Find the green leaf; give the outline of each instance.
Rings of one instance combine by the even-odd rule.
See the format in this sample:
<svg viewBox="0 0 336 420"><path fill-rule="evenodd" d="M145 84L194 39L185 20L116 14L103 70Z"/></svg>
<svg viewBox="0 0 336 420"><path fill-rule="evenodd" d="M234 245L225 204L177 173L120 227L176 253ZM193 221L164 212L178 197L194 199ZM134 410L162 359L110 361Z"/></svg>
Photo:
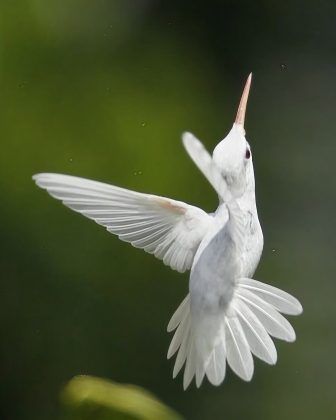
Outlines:
<svg viewBox="0 0 336 420"><path fill-rule="evenodd" d="M110 381L95 377L87 376L76 376L63 389L61 397L63 405L65 409L65 418L70 420L182 420L181 416L155 398L151 393L135 385L130 385L118 384Z"/></svg>

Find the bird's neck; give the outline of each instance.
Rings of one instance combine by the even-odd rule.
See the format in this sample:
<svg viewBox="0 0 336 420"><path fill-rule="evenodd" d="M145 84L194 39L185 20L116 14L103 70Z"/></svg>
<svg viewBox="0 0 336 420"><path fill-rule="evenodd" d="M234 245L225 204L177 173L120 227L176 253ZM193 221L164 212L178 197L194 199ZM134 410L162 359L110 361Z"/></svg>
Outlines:
<svg viewBox="0 0 336 420"><path fill-rule="evenodd" d="M237 202L239 206L243 212L250 212L253 214L257 214L256 200L255 196L255 192L254 190L252 191L246 191L241 197L237 198Z"/></svg>
<svg viewBox="0 0 336 420"><path fill-rule="evenodd" d="M241 196L236 198L236 200L242 212L246 213L249 212L255 215L257 215L257 209L256 204L255 191L249 190L251 191L245 191L245 193ZM219 197L220 205L220 207L226 207L226 203L224 203L221 197Z"/></svg>

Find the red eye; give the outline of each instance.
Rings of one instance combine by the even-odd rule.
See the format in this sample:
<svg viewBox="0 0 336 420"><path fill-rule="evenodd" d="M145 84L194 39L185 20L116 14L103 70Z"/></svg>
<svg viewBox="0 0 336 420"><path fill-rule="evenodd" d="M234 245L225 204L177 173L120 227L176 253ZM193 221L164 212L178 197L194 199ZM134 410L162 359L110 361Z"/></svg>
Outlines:
<svg viewBox="0 0 336 420"><path fill-rule="evenodd" d="M245 155L246 160L247 158L248 160L251 156L251 153L249 149L247 147Z"/></svg>

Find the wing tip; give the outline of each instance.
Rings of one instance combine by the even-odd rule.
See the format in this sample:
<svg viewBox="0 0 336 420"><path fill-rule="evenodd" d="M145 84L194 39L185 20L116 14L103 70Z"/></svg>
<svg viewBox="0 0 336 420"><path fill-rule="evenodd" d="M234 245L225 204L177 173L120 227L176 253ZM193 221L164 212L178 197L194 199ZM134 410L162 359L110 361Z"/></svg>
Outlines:
<svg viewBox="0 0 336 420"><path fill-rule="evenodd" d="M199 139L193 134L190 132L187 131L182 134L182 141L185 148L190 155L191 151L192 148L201 150L204 149L205 149L203 145Z"/></svg>
<svg viewBox="0 0 336 420"><path fill-rule="evenodd" d="M193 140L194 142L195 136L190 132L187 131L182 133L182 142L186 150L188 150L188 148L190 145Z"/></svg>
<svg viewBox="0 0 336 420"><path fill-rule="evenodd" d="M41 173L37 173L39 174L34 174L32 177L33 183L34 181L36 185L41 188L45 188L45 186L43 184L43 175L45 174Z"/></svg>
<svg viewBox="0 0 336 420"><path fill-rule="evenodd" d="M61 174L54 173L50 173L46 172L47 173L37 173L33 175L32 174L32 179L39 187L44 188L44 186L39 184L42 182L45 181L52 180L53 177L57 177L62 176ZM62 175L64 176L68 176L69 175Z"/></svg>
<svg viewBox="0 0 336 420"><path fill-rule="evenodd" d="M39 173L32 175L32 179L36 184L38 181L41 177L41 176L45 175L42 173Z"/></svg>

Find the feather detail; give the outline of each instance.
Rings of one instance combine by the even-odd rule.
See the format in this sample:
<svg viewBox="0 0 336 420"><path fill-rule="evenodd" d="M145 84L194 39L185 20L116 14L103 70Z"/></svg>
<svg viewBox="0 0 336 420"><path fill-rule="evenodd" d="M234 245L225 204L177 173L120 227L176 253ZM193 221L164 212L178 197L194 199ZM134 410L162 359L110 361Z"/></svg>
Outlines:
<svg viewBox="0 0 336 420"><path fill-rule="evenodd" d="M165 264L178 271L183 272L191 268L194 256L201 242L209 227L213 222L213 217L198 208L179 201L153 195L140 193L103 183L67 175L44 173L35 175L33 178L38 186L47 190L50 195L61 201L68 207L75 211L80 213L106 228L109 232L117 235L121 240L131 243L134 247L141 248L162 260Z"/></svg>
<svg viewBox="0 0 336 420"><path fill-rule="evenodd" d="M212 352L210 356L209 361L206 366L206 375L210 383L216 386L220 385L224 380L226 372L226 349L225 332L224 327L220 333L220 338L218 343ZM196 376L196 384L199 388L200 384L199 379L198 382Z"/></svg>
<svg viewBox="0 0 336 420"><path fill-rule="evenodd" d="M249 346L243 330L240 323L239 319L236 317L226 317L226 330L227 338L226 342L227 352L227 360L229 365L234 372L240 377L244 380L250 381L252 377L254 368L253 360Z"/></svg>
<svg viewBox="0 0 336 420"><path fill-rule="evenodd" d="M277 354L275 346L272 340L267 332L259 320L254 314L248 306L241 300L236 300L235 305L235 312L237 313L246 338L250 348L253 354L259 358L267 363L271 364L275 364L277 359Z"/></svg>
<svg viewBox="0 0 336 420"><path fill-rule="evenodd" d="M241 278L239 282L240 287L244 288L252 292L270 304L276 309L280 312L285 314L292 315L298 315L302 313L302 306L298 300L290 294L275 287L261 282L259 281L247 278Z"/></svg>
<svg viewBox="0 0 336 420"><path fill-rule="evenodd" d="M257 317L269 334L275 337L289 342L293 342L296 338L294 330L290 323L272 306L255 294L247 289L241 288L237 293L237 297L238 297L247 304L252 311Z"/></svg>
<svg viewBox="0 0 336 420"><path fill-rule="evenodd" d="M179 306L171 318L167 327L167 331L170 332L176 329L178 325L182 322L189 313L190 309L189 304L190 306L190 295L188 294Z"/></svg>
<svg viewBox="0 0 336 420"><path fill-rule="evenodd" d="M270 335L289 342L295 340L295 333L292 326L278 311L283 310L297 312L301 306L297 300L285 292L255 280L243 278L237 280L232 299L223 312L219 312L215 319L212 312L208 321L204 323L205 330L193 327L194 320L190 313L191 298L189 294L185 298L172 317L168 325L168 331L176 330L168 351L169 358L177 352L173 374L174 378L186 362L183 382L185 390L190 384L194 376L198 388L206 375L210 383L217 386L221 384L225 378L226 372L226 362L240 378L246 381L250 381L254 371L254 364L252 354L271 365L275 364L277 360L277 351ZM213 330L211 329L214 325L219 325ZM204 342L205 337L208 341Z"/></svg>

